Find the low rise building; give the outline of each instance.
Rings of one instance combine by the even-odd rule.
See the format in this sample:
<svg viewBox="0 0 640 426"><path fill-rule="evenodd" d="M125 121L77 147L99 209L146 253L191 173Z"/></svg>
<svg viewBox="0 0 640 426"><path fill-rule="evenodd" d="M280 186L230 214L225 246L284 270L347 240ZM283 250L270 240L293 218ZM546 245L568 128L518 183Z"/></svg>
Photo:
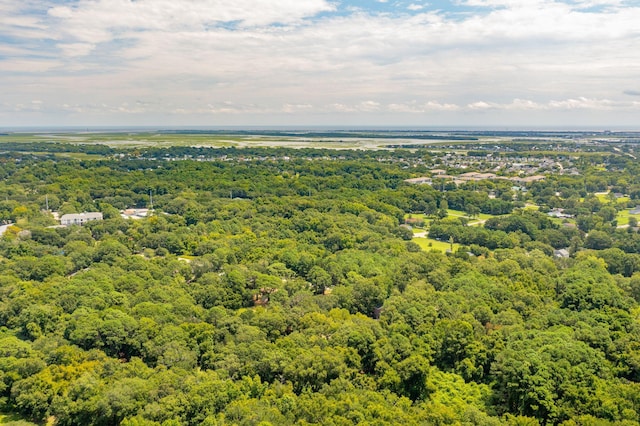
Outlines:
<svg viewBox="0 0 640 426"><path fill-rule="evenodd" d="M541 181L545 179L546 177L542 175L533 175L535 176L519 177L515 177L511 178L511 180L518 183L525 184Z"/></svg>
<svg viewBox="0 0 640 426"><path fill-rule="evenodd" d="M121 217L127 219L142 219L148 217L150 213L150 210L145 208L140 208L142 209L128 209L120 211Z"/></svg>
<svg viewBox="0 0 640 426"><path fill-rule="evenodd" d="M431 185L432 183L432 179L428 177L420 177L416 178L406 179L405 182L412 184L427 184Z"/></svg>
<svg viewBox="0 0 640 426"><path fill-rule="evenodd" d="M103 220L103 214L100 212L82 212L84 213L72 214L66 214L61 216L60 219L61 224L65 226L74 225L82 225L90 221Z"/></svg>
<svg viewBox="0 0 640 426"><path fill-rule="evenodd" d="M550 211L546 214L550 217L561 218L572 218L575 216L565 213L563 208L555 208Z"/></svg>

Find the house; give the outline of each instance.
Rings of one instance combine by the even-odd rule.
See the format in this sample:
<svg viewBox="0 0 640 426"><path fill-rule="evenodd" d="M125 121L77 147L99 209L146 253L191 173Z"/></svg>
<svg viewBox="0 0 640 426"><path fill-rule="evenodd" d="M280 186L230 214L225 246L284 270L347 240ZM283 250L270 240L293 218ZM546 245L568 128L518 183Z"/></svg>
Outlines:
<svg viewBox="0 0 640 426"><path fill-rule="evenodd" d="M496 179L498 176L492 173L480 173L476 175L476 179L480 180L487 179Z"/></svg>
<svg viewBox="0 0 640 426"><path fill-rule="evenodd" d="M566 249L561 249L557 250L554 250L554 256L558 258L569 258L570 256L570 252Z"/></svg>
<svg viewBox="0 0 640 426"><path fill-rule="evenodd" d="M546 214L550 217L559 218L573 218L573 215L568 214L564 213L564 209L560 208L555 208L550 211Z"/></svg>
<svg viewBox="0 0 640 426"><path fill-rule="evenodd" d="M497 175L490 173L468 172L457 176L458 179L462 181L478 181L486 179L496 179Z"/></svg>
<svg viewBox="0 0 640 426"><path fill-rule="evenodd" d="M103 214L100 212L84 212L77 214L65 214L60 217L61 224L65 226L74 225L82 225L90 221L103 220Z"/></svg>
<svg viewBox="0 0 640 426"><path fill-rule="evenodd" d="M512 181L523 184L531 183L543 180L545 179L545 176L541 175L533 175L535 176L519 177L515 177L511 178Z"/></svg>
<svg viewBox="0 0 640 426"><path fill-rule="evenodd" d="M470 180L476 180L478 175L480 175L480 173L476 172L468 172L459 175L456 177L460 180L465 180L463 181Z"/></svg>
<svg viewBox="0 0 640 426"><path fill-rule="evenodd" d="M640 205L637 205L634 209L630 209L629 212L630 215L640 215Z"/></svg>
<svg viewBox="0 0 640 426"><path fill-rule="evenodd" d="M406 179L405 182L412 184L432 184L432 179L428 177L420 177L416 178Z"/></svg>
<svg viewBox="0 0 640 426"><path fill-rule="evenodd" d="M142 208L140 209L128 209L120 211L120 214L122 218L129 219L142 219L148 216L149 216L150 209Z"/></svg>

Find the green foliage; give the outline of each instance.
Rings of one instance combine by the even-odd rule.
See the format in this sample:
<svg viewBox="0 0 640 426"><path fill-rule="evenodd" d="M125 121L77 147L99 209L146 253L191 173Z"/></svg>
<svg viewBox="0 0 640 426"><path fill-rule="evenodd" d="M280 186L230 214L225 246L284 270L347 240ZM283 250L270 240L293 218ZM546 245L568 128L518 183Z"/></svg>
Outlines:
<svg viewBox="0 0 640 426"><path fill-rule="evenodd" d="M602 380L610 377L610 367L601 354L582 342L575 341L570 332L564 328L551 331L518 333L511 336L504 350L497 355L491 374L495 381L495 396L503 405L503 409L509 412L527 416L532 416L546 421L557 422L588 412L598 405L598 389Z"/></svg>
<svg viewBox="0 0 640 426"><path fill-rule="evenodd" d="M563 226L539 212L515 210L510 185L487 182L479 186L497 191L495 200L482 191L449 186L446 196L433 187L404 184L411 175L404 161L424 162L425 151L344 152L282 149L206 149L186 147L123 152L122 159L104 158L81 161L21 157L21 162L0 161L1 185L11 197L0 204L0 219L21 221L0 240L0 408L41 424L49 419L59 425L378 424L534 425L539 424L638 424L640 402L639 237L631 230L612 228L607 203L578 192L610 184L604 177L591 173L583 181L566 175L530 186L531 198L575 210L579 229ZM431 223L430 236L467 245L451 255L420 249L400 223L410 211L442 218ZM106 220L65 228L47 228L53 219L40 212L43 193L64 212L100 208ZM146 207L151 190L155 211L147 218L127 221L119 216L119 208ZM447 215L450 207L472 214L501 214L477 226ZM571 248L571 258L553 258L553 249ZM211 161L167 160L200 155ZM53 153L59 146L36 146ZM624 186L640 185L632 176Z"/></svg>

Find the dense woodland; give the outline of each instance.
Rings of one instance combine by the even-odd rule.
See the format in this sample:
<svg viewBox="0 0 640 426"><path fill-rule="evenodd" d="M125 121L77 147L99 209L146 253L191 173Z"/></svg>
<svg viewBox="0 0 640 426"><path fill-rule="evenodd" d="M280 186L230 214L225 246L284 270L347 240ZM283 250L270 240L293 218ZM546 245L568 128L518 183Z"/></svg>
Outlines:
<svg viewBox="0 0 640 426"><path fill-rule="evenodd" d="M615 211L621 206L603 203L592 193L609 190L628 193L630 205L640 204L640 167L634 160L604 154L598 168L584 160L580 176L551 176L516 194L508 182L488 181L447 189L403 182L428 170L432 160L427 151L355 151L185 148L119 151L92 147L68 148L87 157L59 157L60 144L41 144L40 149L5 146L0 162L0 220L11 224L0 240L0 411L18 413L34 423L53 422L58 425L352 425L412 424L513 425L640 425L640 238L636 227L616 228ZM401 226L407 213L432 215L431 236L463 244L454 254L422 250L412 239L412 230ZM102 211L106 220L61 228L45 206L61 213ZM465 219L447 217L446 208L496 215L481 226L469 226ZM577 227L567 227L548 218L543 211L560 206L576 216ZM122 219L120 209L149 206L152 195L154 214L142 220ZM553 249L568 249L570 258L555 258ZM526 202L539 204L540 212L523 209Z"/></svg>

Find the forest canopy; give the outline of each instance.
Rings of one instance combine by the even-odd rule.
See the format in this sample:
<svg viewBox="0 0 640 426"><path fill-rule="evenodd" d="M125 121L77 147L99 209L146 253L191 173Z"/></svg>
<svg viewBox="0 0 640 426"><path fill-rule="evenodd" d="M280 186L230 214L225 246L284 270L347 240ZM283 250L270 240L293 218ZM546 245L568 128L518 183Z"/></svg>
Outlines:
<svg viewBox="0 0 640 426"><path fill-rule="evenodd" d="M582 163L584 175L576 177L555 175L529 185L527 193L516 193L511 183L486 181L450 189L404 182L436 165L426 150L361 151L179 148L118 150L86 147L73 151L94 156L78 158L58 156L58 143L27 151L19 146L0 159L0 219L7 227L0 240L0 410L42 425L48 419L58 425L377 424L639 425L640 408L640 239L635 226L617 227L618 206L596 198L591 188L622 186L632 205L640 198L640 169L632 162L613 161L607 174ZM452 252L420 249L404 220L413 213L430 218L430 237L459 244ZM62 228L51 212L62 214L100 211L104 219ZM575 227L550 219L544 210L560 207L577 218ZM447 217L450 208L490 217L471 227L467 218ZM143 219L124 219L121 210L152 208ZM554 254L566 248L567 257ZM540 208L524 209L526 202Z"/></svg>

